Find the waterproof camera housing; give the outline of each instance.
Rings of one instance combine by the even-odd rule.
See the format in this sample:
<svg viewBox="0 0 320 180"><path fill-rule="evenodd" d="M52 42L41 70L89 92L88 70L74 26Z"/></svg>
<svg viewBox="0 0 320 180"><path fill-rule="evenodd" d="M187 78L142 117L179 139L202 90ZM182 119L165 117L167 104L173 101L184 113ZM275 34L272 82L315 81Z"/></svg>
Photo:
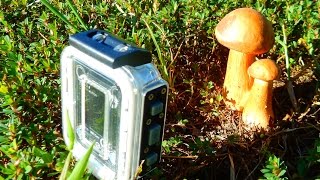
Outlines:
<svg viewBox="0 0 320 180"><path fill-rule="evenodd" d="M166 81L162 79L157 69L151 62L151 54L147 50L134 46L102 30L91 30L70 36L69 41L70 45L63 50L61 57L62 103L63 136L67 145L71 143L67 133L66 123L68 115L75 134L73 153L76 159L81 159L91 144L95 142L94 148L90 158L88 167L98 179L134 179L138 170L143 170L138 176L143 176L155 168L160 159L163 134L166 112L168 85Z"/></svg>

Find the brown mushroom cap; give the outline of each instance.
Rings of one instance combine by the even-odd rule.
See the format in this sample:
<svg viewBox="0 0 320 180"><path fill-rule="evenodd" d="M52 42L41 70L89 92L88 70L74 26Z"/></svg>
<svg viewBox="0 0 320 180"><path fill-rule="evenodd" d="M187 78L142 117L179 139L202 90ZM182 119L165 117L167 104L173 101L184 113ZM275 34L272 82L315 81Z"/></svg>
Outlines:
<svg viewBox="0 0 320 180"><path fill-rule="evenodd" d="M279 72L278 66L276 64L273 60L267 59L260 59L262 60L255 61L248 69L248 73L252 78L259 79L265 81L271 81L277 79Z"/></svg>
<svg viewBox="0 0 320 180"><path fill-rule="evenodd" d="M266 52L273 46L274 40L274 34L271 22L266 19L262 14L255 10L250 8L240 8L233 11L228 14L220 21L215 30L215 34L218 41L223 45L231 49L241 52L251 54L261 54Z"/></svg>

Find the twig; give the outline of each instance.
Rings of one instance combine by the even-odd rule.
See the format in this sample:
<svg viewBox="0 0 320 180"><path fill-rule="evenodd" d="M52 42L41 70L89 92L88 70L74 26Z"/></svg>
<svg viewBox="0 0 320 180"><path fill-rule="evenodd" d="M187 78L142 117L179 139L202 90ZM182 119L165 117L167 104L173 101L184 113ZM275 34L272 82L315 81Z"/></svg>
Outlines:
<svg viewBox="0 0 320 180"><path fill-rule="evenodd" d="M306 111L302 113L301 114L298 118L299 120L305 117L306 115L307 117L307 115L310 111L311 109L308 107Z"/></svg>
<svg viewBox="0 0 320 180"><path fill-rule="evenodd" d="M47 41L50 41L40 32L37 33L41 36L41 37Z"/></svg>
<svg viewBox="0 0 320 180"><path fill-rule="evenodd" d="M285 57L283 54L282 56L277 59L276 61L277 63Z"/></svg>
<svg viewBox="0 0 320 180"><path fill-rule="evenodd" d="M261 158L258 163L255 167L248 175L245 179L246 180L250 177L252 173L256 170L261 163L263 158Z"/></svg>
<svg viewBox="0 0 320 180"><path fill-rule="evenodd" d="M230 162L230 180L235 180L235 172L233 159L231 155L229 154L228 154Z"/></svg>
<svg viewBox="0 0 320 180"><path fill-rule="evenodd" d="M186 173L190 172L194 172L198 171L198 170L203 168L204 167L208 165L206 164L200 164L202 165L188 167L188 168L183 171L180 171L182 172L178 174L174 179L175 180L179 180L184 178L181 177L185 176Z"/></svg>
<svg viewBox="0 0 320 180"><path fill-rule="evenodd" d="M250 173L250 171L247 164L244 159L245 158L241 157L242 163L243 164L244 164L248 174ZM251 179L252 179L252 178L251 177Z"/></svg>
<svg viewBox="0 0 320 180"><path fill-rule="evenodd" d="M172 60L172 62L175 61L175 60L179 54L182 46L184 42L184 39L180 44L180 45L175 55Z"/></svg>
<svg viewBox="0 0 320 180"><path fill-rule="evenodd" d="M309 116L313 116L317 114L320 110L320 108L317 110L312 114Z"/></svg>
<svg viewBox="0 0 320 180"><path fill-rule="evenodd" d="M317 130L320 131L320 128L310 123L306 123L313 127Z"/></svg>
<svg viewBox="0 0 320 180"><path fill-rule="evenodd" d="M308 129L314 127L312 126L308 126L306 127L302 127L290 129L287 129L277 132L276 133L271 135L270 137L276 136L282 133L286 133L291 132L302 129Z"/></svg>
<svg viewBox="0 0 320 180"><path fill-rule="evenodd" d="M298 111L298 105L295 95L293 88L292 81L290 80L289 79L287 83L286 86L287 84L287 89L290 99L291 102L293 106L294 110L294 111Z"/></svg>
<svg viewBox="0 0 320 180"><path fill-rule="evenodd" d="M196 159L199 157L197 156L175 156L165 155L160 156L163 158L172 159Z"/></svg>

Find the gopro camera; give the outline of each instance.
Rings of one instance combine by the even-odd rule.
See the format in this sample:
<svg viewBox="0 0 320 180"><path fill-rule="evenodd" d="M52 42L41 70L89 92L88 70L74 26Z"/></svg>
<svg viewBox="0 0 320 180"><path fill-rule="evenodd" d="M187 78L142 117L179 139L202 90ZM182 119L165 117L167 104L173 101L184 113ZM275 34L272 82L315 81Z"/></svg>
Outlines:
<svg viewBox="0 0 320 180"><path fill-rule="evenodd" d="M70 36L69 41L70 45L63 50L61 57L62 101L62 108L63 134L66 144L71 144L65 127L68 113L75 135L75 141L73 153L76 159L80 159L91 144L95 143L89 162L88 167L98 179L134 179L137 171L143 169L139 176L143 176L155 168L160 159L166 111L168 88L167 82L162 79L157 69L151 62L151 54L146 50L138 47L101 30L91 30Z"/></svg>

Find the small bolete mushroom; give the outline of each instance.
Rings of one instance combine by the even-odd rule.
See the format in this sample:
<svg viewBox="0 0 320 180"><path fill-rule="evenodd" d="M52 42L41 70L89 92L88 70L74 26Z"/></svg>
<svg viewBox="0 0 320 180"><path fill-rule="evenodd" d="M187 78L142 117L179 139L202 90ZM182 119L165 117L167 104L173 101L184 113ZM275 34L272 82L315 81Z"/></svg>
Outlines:
<svg viewBox="0 0 320 180"><path fill-rule="evenodd" d="M241 8L233 11L228 14L220 21L215 30L216 37L219 42L230 49L224 83L224 95L227 105L233 109L241 111L243 107L242 97L251 89L253 79L248 76L247 71L248 67L255 61L255 55L265 53L273 46L274 40L274 32L271 23L262 14L255 10L250 8Z"/></svg>
<svg viewBox="0 0 320 180"><path fill-rule="evenodd" d="M278 76L279 70L276 64L273 60L267 59L263 59L255 62L248 68L248 74L254 79L252 87L248 95L248 98L244 106L242 117L243 122L248 125L259 126L257 127L266 128L269 124L270 119L274 119L274 115L272 107L272 94L273 82Z"/></svg>

